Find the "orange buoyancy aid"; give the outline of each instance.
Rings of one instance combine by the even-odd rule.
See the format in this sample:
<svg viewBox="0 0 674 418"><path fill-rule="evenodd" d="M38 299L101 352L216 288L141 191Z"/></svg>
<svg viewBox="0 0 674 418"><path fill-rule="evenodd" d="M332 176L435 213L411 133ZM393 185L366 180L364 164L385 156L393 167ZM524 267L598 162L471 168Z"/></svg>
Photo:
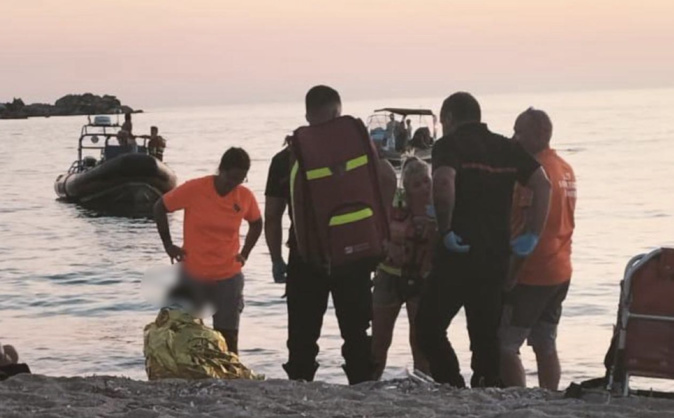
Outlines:
<svg viewBox="0 0 674 418"><path fill-rule="evenodd" d="M437 224L429 197L423 196L409 196L405 199L403 190L398 190L391 214L390 231L390 240L387 247L387 258L379 267L384 272L398 276L414 276L424 278L430 273L432 259L433 247L437 237Z"/></svg>

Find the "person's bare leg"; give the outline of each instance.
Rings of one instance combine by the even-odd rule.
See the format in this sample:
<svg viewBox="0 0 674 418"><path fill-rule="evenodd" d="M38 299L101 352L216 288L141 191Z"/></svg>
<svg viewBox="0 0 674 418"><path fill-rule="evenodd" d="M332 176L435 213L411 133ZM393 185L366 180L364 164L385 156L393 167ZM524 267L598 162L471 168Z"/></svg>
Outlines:
<svg viewBox="0 0 674 418"><path fill-rule="evenodd" d="M511 387L515 386L520 387L526 387L526 376L520 356L516 351L502 349L500 352L501 353L500 366L500 373L503 384L507 387Z"/></svg>
<svg viewBox="0 0 674 418"><path fill-rule="evenodd" d="M401 308L400 304L391 306L373 306L372 334L372 346L373 360L375 364L375 377L378 381L382 375L386 365L388 350L391 344L395 323Z"/></svg>
<svg viewBox="0 0 674 418"><path fill-rule="evenodd" d="M406 301L406 307L409 323L409 339L413 357L414 368L425 374L430 375L430 367L428 361L421 352L417 344L416 330L416 326L415 322L418 309L419 297L417 297Z"/></svg>
<svg viewBox="0 0 674 418"><path fill-rule="evenodd" d="M561 368L556 348L538 349L534 348L537 362L539 385L542 388L554 391L558 390L559 383L561 376Z"/></svg>
<svg viewBox="0 0 674 418"><path fill-rule="evenodd" d="M19 356L17 352L13 346L9 345L0 346L0 366L9 365L18 363Z"/></svg>
<svg viewBox="0 0 674 418"><path fill-rule="evenodd" d="M19 357L18 353L14 347L10 345L5 345L4 348L5 353L9 358L12 364L14 364L18 363L19 359Z"/></svg>

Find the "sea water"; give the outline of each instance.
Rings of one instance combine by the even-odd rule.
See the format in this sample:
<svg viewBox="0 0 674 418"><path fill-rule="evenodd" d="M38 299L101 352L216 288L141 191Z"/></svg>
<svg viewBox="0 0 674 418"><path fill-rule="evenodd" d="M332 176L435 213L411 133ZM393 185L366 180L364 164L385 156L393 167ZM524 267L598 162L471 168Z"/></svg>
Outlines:
<svg viewBox="0 0 674 418"><path fill-rule="evenodd" d="M14 344L36 373L51 375L113 374L145 379L142 328L156 316L156 309L144 298L140 283L145 270L169 264L152 220L100 217L77 206L57 201L52 181L76 159L77 139L85 117L57 117L0 121L0 341ZM574 167L578 182L578 200L573 249L574 275L559 330L558 345L563 371L562 384L603 375L602 359L610 340L625 263L634 255L665 245L674 245L674 150L674 90L647 90L537 94L480 95L484 120L494 131L510 136L516 116L531 105L548 111L554 124L553 147ZM296 102L222 107L147 109L147 113L134 115L134 134L149 133L149 126L156 125L169 144L164 157L181 181L214 173L223 152L230 146L244 147L253 158L247 184L263 207L265 184L271 157L282 148L284 137L305 122L301 96ZM286 378L281 366L286 360L287 317L283 286L273 282L268 251L262 237L244 269L246 305L241 322L240 347L242 360L253 369L272 378ZM321 340L317 379L345 384L340 353L341 340L332 307L327 309ZM443 97L355 102L344 96L344 112L365 119L376 107L426 107L438 112ZM385 377L402 376L411 363L406 315L402 312L397 325ZM463 315L458 316L448 332L458 353L464 374L469 374L470 356ZM169 220L175 243L182 242L182 214L173 214ZM522 352L531 385L536 384L532 351L525 347Z"/></svg>

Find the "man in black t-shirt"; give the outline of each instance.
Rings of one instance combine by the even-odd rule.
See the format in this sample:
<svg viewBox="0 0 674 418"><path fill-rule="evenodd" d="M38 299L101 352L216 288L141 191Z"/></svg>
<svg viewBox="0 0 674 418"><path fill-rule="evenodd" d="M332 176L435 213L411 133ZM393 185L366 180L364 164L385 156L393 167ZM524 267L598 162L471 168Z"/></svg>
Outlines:
<svg viewBox="0 0 674 418"><path fill-rule="evenodd" d="M286 283L287 266L283 258L282 251L282 218L287 204L290 216L292 219L292 210L290 206L290 153L289 148L285 147L272 158L269 170L265 192L265 235L270 253L272 262L272 272L275 283ZM291 244L294 242L291 229L288 243Z"/></svg>
<svg viewBox="0 0 674 418"><path fill-rule="evenodd" d="M370 266L356 265L341 269L339 274L326 274L324 270L303 261L297 249L291 224L289 240L289 254L287 267L282 256L282 220L286 205L290 206L290 151L285 148L273 157L270 167L265 194L265 235L272 260L274 278L276 282L286 281L288 320L288 340L289 360L283 367L291 380L313 381L318 365L316 359L319 349L317 342L320 336L323 320L331 293L343 342L342 352L345 362L343 367L350 385L373 379L374 371L371 355L371 341L367 334L371 319L372 309ZM307 119L310 125L321 124L341 115L341 101L337 92L327 86L318 86L311 89L306 97ZM380 186L385 202L392 202L396 184L395 172L386 160L380 160Z"/></svg>
<svg viewBox="0 0 674 418"><path fill-rule="evenodd" d="M437 381L460 387L465 387L456 355L447 337L447 328L462 306L465 310L471 346L473 375L470 386L499 386L499 344L497 335L502 307L502 290L508 271L511 251L523 258L533 251L547 216L550 192L550 185L545 173L536 160L517 143L489 131L486 125L481 123L481 111L478 103L469 93L455 93L444 101L440 115L444 136L434 145L432 155L434 201L439 231L443 239L438 245L433 262L433 268L421 299L417 321L417 339L420 347L429 360L432 377ZM533 202L526 232L510 243L510 213L515 180L533 190Z"/></svg>

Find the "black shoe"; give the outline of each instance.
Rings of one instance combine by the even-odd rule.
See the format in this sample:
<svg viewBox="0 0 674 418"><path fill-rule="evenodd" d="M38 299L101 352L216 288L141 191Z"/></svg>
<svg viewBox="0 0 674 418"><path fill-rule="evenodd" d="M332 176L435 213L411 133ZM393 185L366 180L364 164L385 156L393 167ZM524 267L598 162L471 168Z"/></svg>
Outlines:
<svg viewBox="0 0 674 418"><path fill-rule="evenodd" d="M310 366L297 366L291 365L289 362L282 365L283 368L286 372L290 380L311 382L314 380L315 374L320 365L316 361Z"/></svg>
<svg viewBox="0 0 674 418"><path fill-rule="evenodd" d="M349 385L353 385L369 381L375 381L374 370L374 366L370 363L364 363L356 366L350 365L342 365L342 368L346 374Z"/></svg>

